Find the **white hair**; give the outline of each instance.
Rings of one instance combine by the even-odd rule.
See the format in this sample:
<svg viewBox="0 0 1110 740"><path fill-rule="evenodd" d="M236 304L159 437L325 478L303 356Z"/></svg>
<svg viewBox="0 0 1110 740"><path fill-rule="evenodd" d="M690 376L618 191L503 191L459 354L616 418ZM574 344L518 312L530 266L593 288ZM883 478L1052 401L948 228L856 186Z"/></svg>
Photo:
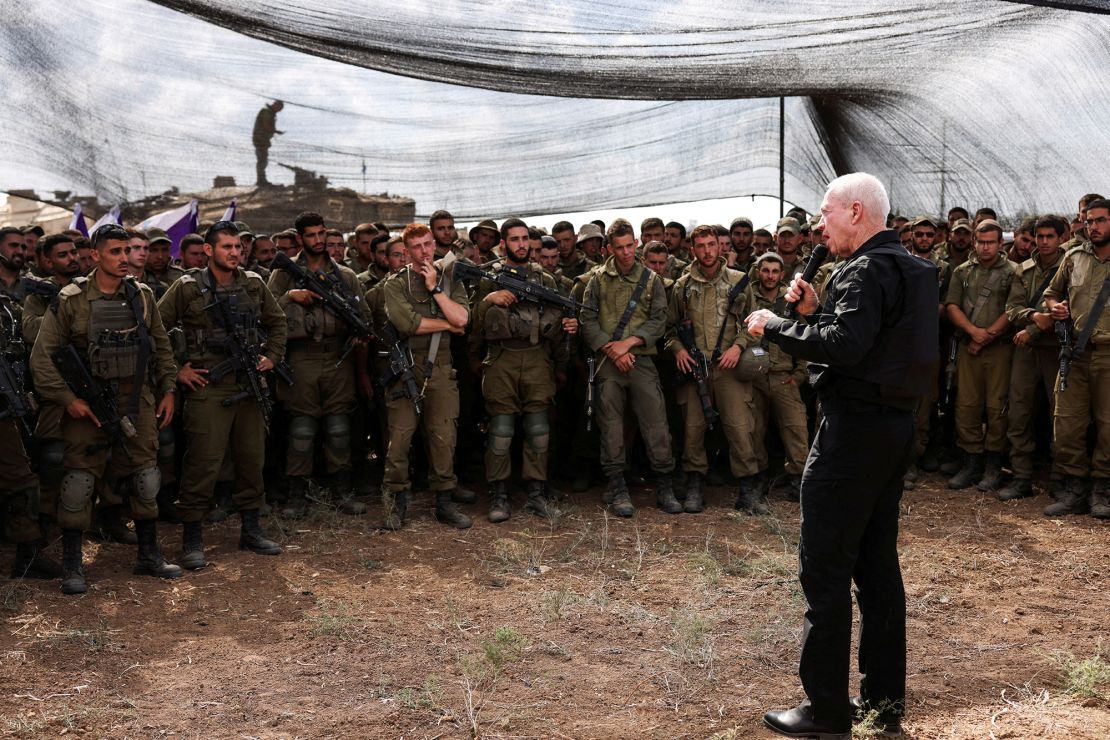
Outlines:
<svg viewBox="0 0 1110 740"><path fill-rule="evenodd" d="M827 188L827 196L834 198L847 206L856 201L862 205L866 220L871 223L884 224L890 211L889 197L881 181L873 175L858 172L841 176L832 181Z"/></svg>

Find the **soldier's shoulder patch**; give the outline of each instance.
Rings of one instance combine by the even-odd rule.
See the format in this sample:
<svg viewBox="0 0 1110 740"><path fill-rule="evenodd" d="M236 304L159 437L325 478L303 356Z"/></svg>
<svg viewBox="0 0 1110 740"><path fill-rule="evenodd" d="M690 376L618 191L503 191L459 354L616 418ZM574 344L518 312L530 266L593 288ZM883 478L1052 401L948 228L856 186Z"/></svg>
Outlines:
<svg viewBox="0 0 1110 740"><path fill-rule="evenodd" d="M88 278L84 277L76 277L59 291L60 298L67 298L82 294L86 289L88 282Z"/></svg>
<svg viewBox="0 0 1110 740"><path fill-rule="evenodd" d="M244 275L248 281L254 281L265 282L260 274L252 270L244 269Z"/></svg>
<svg viewBox="0 0 1110 740"><path fill-rule="evenodd" d="M1086 243L1081 241L1080 243L1066 250L1064 257L1066 259L1077 253L1090 251L1086 249Z"/></svg>

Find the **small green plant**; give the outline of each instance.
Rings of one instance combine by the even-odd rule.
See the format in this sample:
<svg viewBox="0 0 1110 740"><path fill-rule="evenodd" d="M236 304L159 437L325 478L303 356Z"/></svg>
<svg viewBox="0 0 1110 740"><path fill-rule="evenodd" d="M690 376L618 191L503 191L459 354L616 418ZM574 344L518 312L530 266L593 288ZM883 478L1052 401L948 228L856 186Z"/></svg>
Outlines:
<svg viewBox="0 0 1110 740"><path fill-rule="evenodd" d="M98 652L106 650L117 651L120 647L119 643L114 642L112 638L119 630L110 629L106 616L99 616L98 624L94 627L71 629L64 633L65 638L71 641L85 646L92 652Z"/></svg>
<svg viewBox="0 0 1110 740"><path fill-rule="evenodd" d="M708 621L696 613L677 612L672 612L672 638L669 650L675 656L686 663L712 669L714 657L714 641Z"/></svg>
<svg viewBox="0 0 1110 740"><path fill-rule="evenodd" d="M316 613L310 614L305 618L311 625L313 633L318 636L330 636L344 641L351 640L358 636L366 626L363 619L352 613L350 606L343 602L330 602L321 600Z"/></svg>
<svg viewBox="0 0 1110 740"><path fill-rule="evenodd" d="M405 687L396 692L394 698L398 704L408 709L438 709L441 705L440 700L442 696L442 692L435 677L431 676L426 678L421 688Z"/></svg>
<svg viewBox="0 0 1110 740"><path fill-rule="evenodd" d="M0 587L0 611L12 613L19 611L22 606L30 596L33 591L21 581L12 581Z"/></svg>
<svg viewBox="0 0 1110 740"><path fill-rule="evenodd" d="M698 553L687 560L688 567L703 578L707 585L714 587L718 586L722 575L724 571L720 562L707 550Z"/></svg>
<svg viewBox="0 0 1110 740"><path fill-rule="evenodd" d="M1082 660L1067 652L1061 651L1054 654L1052 659L1060 673L1060 686L1063 693L1083 698L1102 699L1106 698L1100 687L1110 682L1110 666L1105 657L1105 652L1100 642L1094 656Z"/></svg>
<svg viewBox="0 0 1110 740"><path fill-rule="evenodd" d="M542 595L541 609L543 618L546 623L554 622L559 620L563 617L565 608L576 600L575 595L565 586L556 591L545 591Z"/></svg>
<svg viewBox="0 0 1110 740"><path fill-rule="evenodd" d="M518 660L527 645L526 639L514 628L507 626L503 626L496 629L492 637L482 642L482 648L485 660L495 672L499 673L504 664Z"/></svg>

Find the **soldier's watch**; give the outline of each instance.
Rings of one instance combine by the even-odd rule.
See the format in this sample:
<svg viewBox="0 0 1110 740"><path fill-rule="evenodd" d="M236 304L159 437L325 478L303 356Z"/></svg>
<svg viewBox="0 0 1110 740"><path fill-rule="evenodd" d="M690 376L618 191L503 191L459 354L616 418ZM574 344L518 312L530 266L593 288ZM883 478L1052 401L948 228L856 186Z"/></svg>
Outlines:
<svg viewBox="0 0 1110 740"><path fill-rule="evenodd" d="M441 286L437 284L428 292L433 296L444 292Z"/></svg>

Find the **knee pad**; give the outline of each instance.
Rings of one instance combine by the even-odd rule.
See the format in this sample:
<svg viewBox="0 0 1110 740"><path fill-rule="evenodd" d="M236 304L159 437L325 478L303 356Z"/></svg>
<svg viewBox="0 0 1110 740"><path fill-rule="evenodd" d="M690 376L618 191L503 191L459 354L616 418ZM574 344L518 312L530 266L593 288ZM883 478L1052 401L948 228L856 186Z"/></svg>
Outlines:
<svg viewBox="0 0 1110 740"><path fill-rule="evenodd" d="M66 473L62 479L60 487L59 499L61 507L66 511L72 513L79 513L85 510L92 498L96 482L95 476L85 471L77 471L71 470Z"/></svg>
<svg viewBox="0 0 1110 740"><path fill-rule="evenodd" d="M318 423L317 418L301 415L293 417L290 421L289 428L290 448L292 452L299 454L311 454Z"/></svg>
<svg viewBox="0 0 1110 740"><path fill-rule="evenodd" d="M172 425L158 431L158 448L157 459L160 464L169 464L173 462L175 450L175 436Z"/></svg>
<svg viewBox="0 0 1110 740"><path fill-rule="evenodd" d="M327 415L323 420L325 436L325 444L335 450L344 450L348 448L350 443L350 421L348 415Z"/></svg>
<svg viewBox="0 0 1110 740"><path fill-rule="evenodd" d="M522 422L526 441L530 448L537 453L542 453L548 451L550 431L547 411L541 412L531 412L524 414Z"/></svg>
<svg viewBox="0 0 1110 740"><path fill-rule="evenodd" d="M509 455L515 424L514 415L504 414L499 414L491 417L488 427L489 438L488 442L489 450L493 455L502 456Z"/></svg>
<svg viewBox="0 0 1110 740"><path fill-rule="evenodd" d="M137 499L144 504L151 505L155 503L161 486L161 475L158 467L152 467L135 473L132 478L132 488Z"/></svg>

